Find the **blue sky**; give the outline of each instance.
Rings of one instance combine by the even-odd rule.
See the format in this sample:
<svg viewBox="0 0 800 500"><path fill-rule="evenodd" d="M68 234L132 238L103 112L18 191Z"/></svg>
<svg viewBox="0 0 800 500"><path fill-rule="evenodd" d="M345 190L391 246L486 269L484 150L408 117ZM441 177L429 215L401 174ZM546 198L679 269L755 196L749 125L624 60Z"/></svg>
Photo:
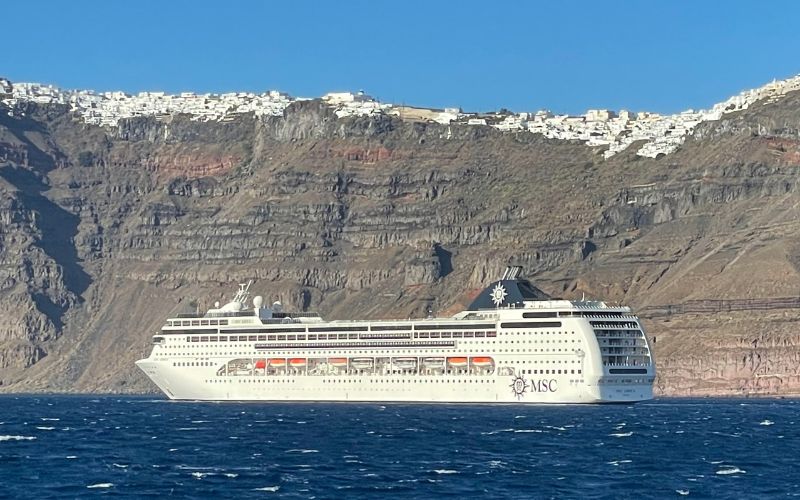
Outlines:
<svg viewBox="0 0 800 500"><path fill-rule="evenodd" d="M669 112L706 107L742 90L800 73L800 2L682 1L529 1L332 1L327 3L302 0L288 2L246 1L41 1L10 1L3 6L3 48L0 52L0 75L15 81L37 81L65 87L135 92L147 90L215 92L281 90L297 96L318 96L330 91L362 89L383 101L435 107L458 106L471 112L504 108L517 111L550 110L576 114L592 107Z"/></svg>

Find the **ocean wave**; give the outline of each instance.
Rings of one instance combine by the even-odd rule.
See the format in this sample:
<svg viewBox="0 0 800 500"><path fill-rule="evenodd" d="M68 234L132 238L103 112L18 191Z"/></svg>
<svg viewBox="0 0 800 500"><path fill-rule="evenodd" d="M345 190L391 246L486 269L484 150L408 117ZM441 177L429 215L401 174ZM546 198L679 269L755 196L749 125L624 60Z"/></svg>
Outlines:
<svg viewBox="0 0 800 500"><path fill-rule="evenodd" d="M252 490L254 491L277 492L280 488L280 485L270 486L255 488Z"/></svg>
<svg viewBox="0 0 800 500"><path fill-rule="evenodd" d="M11 435L0 435L0 442L5 441L21 441L26 440L30 441L38 439L37 438L33 436Z"/></svg>
<svg viewBox="0 0 800 500"><path fill-rule="evenodd" d="M744 474L747 472L735 466L727 466L725 467L727 468L716 471L717 476L718 475L725 475L740 474Z"/></svg>
<svg viewBox="0 0 800 500"><path fill-rule="evenodd" d="M88 489L109 488L113 487L115 485L112 483L98 483L94 484L88 485L85 487Z"/></svg>

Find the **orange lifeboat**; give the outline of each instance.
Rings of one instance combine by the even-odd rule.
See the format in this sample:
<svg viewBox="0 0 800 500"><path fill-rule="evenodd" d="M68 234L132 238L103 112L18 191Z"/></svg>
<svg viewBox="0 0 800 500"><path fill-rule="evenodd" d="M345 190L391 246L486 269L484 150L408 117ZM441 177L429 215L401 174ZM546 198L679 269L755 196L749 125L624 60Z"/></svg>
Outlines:
<svg viewBox="0 0 800 500"><path fill-rule="evenodd" d="M295 367L303 367L305 366L307 362L305 358L293 358L289 360L289 362L290 366Z"/></svg>
<svg viewBox="0 0 800 500"><path fill-rule="evenodd" d="M257 359L254 366L255 366L255 369L265 369L266 367L266 360L264 359Z"/></svg>
<svg viewBox="0 0 800 500"><path fill-rule="evenodd" d="M285 366L286 362L286 360L281 358L273 358L269 359L269 365L272 366L277 367L281 367Z"/></svg>
<svg viewBox="0 0 800 500"><path fill-rule="evenodd" d="M472 365L478 367L487 367L492 365L494 360L490 357L473 357L472 359L471 357L472 363Z"/></svg>
<svg viewBox="0 0 800 500"><path fill-rule="evenodd" d="M465 357L450 357L446 359L448 363L451 366L457 367L461 367L466 366L467 362L467 358Z"/></svg>
<svg viewBox="0 0 800 500"><path fill-rule="evenodd" d="M329 358L328 362L329 362L332 366L339 367L347 366L348 360L347 358Z"/></svg>

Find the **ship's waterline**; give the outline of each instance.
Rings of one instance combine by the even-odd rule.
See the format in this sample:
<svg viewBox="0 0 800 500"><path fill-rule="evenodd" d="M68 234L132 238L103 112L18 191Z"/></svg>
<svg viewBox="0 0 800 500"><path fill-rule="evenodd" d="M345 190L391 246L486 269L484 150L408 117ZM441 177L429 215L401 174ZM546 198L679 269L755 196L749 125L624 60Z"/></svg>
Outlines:
<svg viewBox="0 0 800 500"><path fill-rule="evenodd" d="M551 298L519 276L520 268L511 268L497 281L485 289L466 310L450 318L386 321L325 321L314 313L286 313L278 302L266 308L258 295L248 308L249 284L242 285L230 303L210 309L205 315L184 315L168 319L162 330L153 337L153 351L135 364L171 399L222 401L337 401L483 403L580 403L631 402L651 399L655 368L650 346L639 321L627 306L611 306L599 301L572 301Z"/></svg>

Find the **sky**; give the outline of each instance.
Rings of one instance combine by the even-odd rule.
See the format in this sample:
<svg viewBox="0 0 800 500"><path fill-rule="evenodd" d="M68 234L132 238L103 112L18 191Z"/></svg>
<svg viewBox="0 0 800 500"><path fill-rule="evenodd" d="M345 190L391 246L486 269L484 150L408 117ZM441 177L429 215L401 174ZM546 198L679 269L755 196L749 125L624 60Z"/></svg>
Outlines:
<svg viewBox="0 0 800 500"><path fill-rule="evenodd" d="M17 82L34 81L71 89L180 92L285 91L294 96L315 97L333 91L364 91L384 102L431 107L460 107L466 111L489 111L504 108L519 112L543 109L574 114L597 108L670 113L692 108L706 108L741 91L800 73L800 2L784 1L759 2L695 0L643 1L504 1L500 0L422 1L415 0L329 1L85 0L59 1L6 1L3 11L0 75Z"/></svg>

